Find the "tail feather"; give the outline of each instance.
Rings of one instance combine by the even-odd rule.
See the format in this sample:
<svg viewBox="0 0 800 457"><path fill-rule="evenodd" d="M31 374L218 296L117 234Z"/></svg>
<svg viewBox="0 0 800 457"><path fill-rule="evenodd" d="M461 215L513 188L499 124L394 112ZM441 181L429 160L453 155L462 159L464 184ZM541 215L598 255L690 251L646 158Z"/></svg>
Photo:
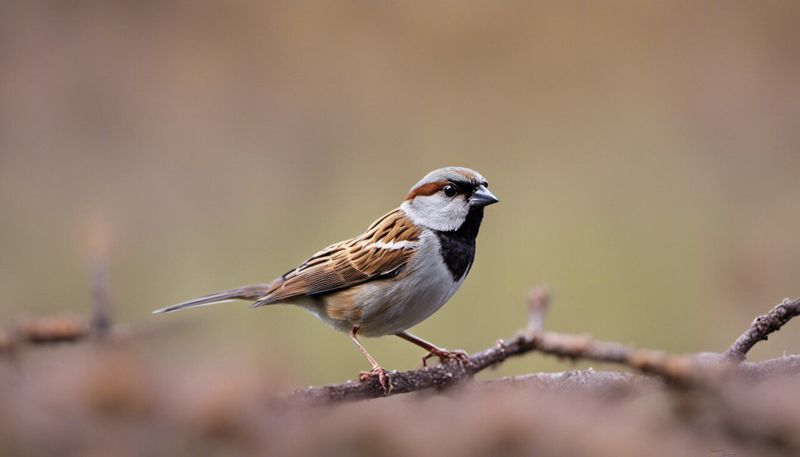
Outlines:
<svg viewBox="0 0 800 457"><path fill-rule="evenodd" d="M224 302L234 300L258 300L267 295L270 288L270 284L257 284L224 291L211 294L163 308L153 311L154 314L165 313Z"/></svg>

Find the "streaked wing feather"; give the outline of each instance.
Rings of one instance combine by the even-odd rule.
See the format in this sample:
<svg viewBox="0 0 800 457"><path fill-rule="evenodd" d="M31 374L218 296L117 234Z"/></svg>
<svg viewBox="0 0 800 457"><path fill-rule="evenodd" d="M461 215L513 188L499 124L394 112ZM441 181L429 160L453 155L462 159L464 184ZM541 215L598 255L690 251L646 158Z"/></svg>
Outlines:
<svg viewBox="0 0 800 457"><path fill-rule="evenodd" d="M414 252L414 242L419 241L420 229L406 218L402 210L394 210L371 225L367 232L356 238L329 246L315 254L295 269L285 274L273 286L269 293L259 301L258 305L273 303L302 295L311 296L323 294L350 287L372 280L381 279L395 275L407 264ZM402 241L413 242L402 247L386 248L386 244L397 243ZM375 246L379 241L384 246Z"/></svg>

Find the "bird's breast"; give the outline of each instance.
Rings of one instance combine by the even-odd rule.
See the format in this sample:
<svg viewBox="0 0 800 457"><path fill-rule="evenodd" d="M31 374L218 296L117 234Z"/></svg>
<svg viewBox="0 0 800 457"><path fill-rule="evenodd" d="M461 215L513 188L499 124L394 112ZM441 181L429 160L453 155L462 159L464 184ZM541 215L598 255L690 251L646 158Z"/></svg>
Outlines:
<svg viewBox="0 0 800 457"><path fill-rule="evenodd" d="M441 255L441 243L433 231L425 231L421 237L415 253L404 270L398 277L388 280L373 281L359 286L352 298L362 311L360 322L360 333L367 336L377 336L397 333L419 324L443 306L457 290L463 281L463 276L456 282Z"/></svg>

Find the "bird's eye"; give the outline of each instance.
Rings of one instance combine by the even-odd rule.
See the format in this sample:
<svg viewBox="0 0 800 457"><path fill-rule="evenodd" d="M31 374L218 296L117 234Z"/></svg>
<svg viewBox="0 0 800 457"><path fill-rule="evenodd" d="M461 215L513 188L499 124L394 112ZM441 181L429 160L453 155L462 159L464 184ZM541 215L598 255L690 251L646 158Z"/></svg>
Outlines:
<svg viewBox="0 0 800 457"><path fill-rule="evenodd" d="M449 185L444 186L443 190L446 196L449 197L453 197L457 194L457 190L455 186L451 184L447 184Z"/></svg>

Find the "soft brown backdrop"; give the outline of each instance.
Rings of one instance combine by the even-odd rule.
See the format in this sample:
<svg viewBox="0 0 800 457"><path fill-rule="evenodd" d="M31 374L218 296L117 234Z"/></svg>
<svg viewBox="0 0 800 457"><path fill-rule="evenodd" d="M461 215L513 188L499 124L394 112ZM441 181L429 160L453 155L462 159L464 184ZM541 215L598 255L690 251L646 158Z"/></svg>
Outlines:
<svg viewBox="0 0 800 457"><path fill-rule="evenodd" d="M485 174L502 203L489 209L479 241L478 261L466 284L444 309L414 331L442 345L476 351L524 324L523 296L531 284L548 283L557 297L547 324L551 328L675 351L722 350L753 316L788 295L800 295L800 128L800 5L795 2L494 2L221 2L34 1L0 3L0 314L4 322L21 313L84 311L89 299L88 234L102 226L111 236L111 284L117 320L132 323L192 319L191 330L151 342L151 351L171 363L218 355L273 367L281 360L297 384L320 384L348 378L367 365L345 337L327 329L299 309L277 306L255 312L231 303L180 315L150 316L150 310L217 289L270 280L325 245L356 234L400 200L409 187L430 169L450 164L473 167ZM421 353L406 343L388 337L366 343L389 369L414 368ZM798 332L782 332L754 351L757 358L799 348ZM501 373L557 368L557 362L531 357L502 366Z"/></svg>

